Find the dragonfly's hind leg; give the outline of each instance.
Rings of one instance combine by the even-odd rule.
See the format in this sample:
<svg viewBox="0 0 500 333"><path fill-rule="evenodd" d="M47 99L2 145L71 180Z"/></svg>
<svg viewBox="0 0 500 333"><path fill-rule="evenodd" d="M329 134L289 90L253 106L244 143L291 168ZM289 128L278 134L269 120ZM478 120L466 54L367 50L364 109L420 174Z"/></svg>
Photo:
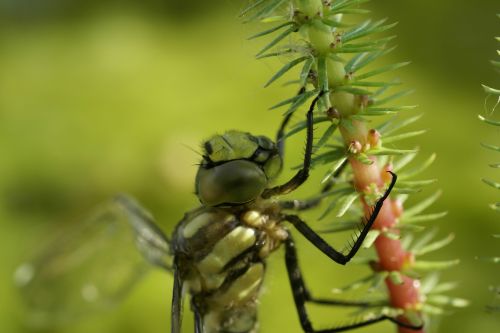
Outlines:
<svg viewBox="0 0 500 333"><path fill-rule="evenodd" d="M306 302L310 302L318 304L342 306L371 307L384 306L379 302L363 302L336 300L330 300L314 298L306 288L298 262L294 241L290 236L285 243L285 258L287 271L293 294L295 305L298 313L301 326L305 333L329 333L342 332L388 320L395 323L400 326L414 330L420 330L422 325L416 326L410 325L397 319L384 315L379 316L366 319L362 319L352 324L343 325L328 329L318 330L314 329L308 315L306 307Z"/></svg>
<svg viewBox="0 0 500 333"><path fill-rule="evenodd" d="M331 259L340 264L344 265L351 260L358 251L377 217L382 207L384 202L387 198L395 184L397 179L397 176L391 172L393 178L388 188L383 195L377 202L371 215L363 225L358 235L351 246L349 253L345 254L335 249L331 246L302 220L298 215L284 215L283 219L293 224L296 229L317 248Z"/></svg>

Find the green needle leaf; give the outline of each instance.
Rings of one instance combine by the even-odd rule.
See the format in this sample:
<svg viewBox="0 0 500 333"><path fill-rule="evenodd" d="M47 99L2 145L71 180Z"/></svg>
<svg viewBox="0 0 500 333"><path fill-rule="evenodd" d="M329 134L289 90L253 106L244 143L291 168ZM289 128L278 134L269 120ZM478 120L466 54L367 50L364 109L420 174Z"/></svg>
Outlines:
<svg viewBox="0 0 500 333"><path fill-rule="evenodd" d="M450 234L450 235L443 239L432 243L422 247L422 248L414 252L418 255L423 255L436 250L440 249L444 247L452 242L454 238L454 234Z"/></svg>
<svg viewBox="0 0 500 333"><path fill-rule="evenodd" d="M458 264L459 264L460 260L458 259L454 259L456 260L440 261L422 261L418 260L413 264L412 268L418 270L425 271L429 271L445 269L449 268Z"/></svg>
<svg viewBox="0 0 500 333"><path fill-rule="evenodd" d="M500 90L489 87L485 85L482 85L483 88L486 93L496 95L500 95Z"/></svg>
<svg viewBox="0 0 500 333"><path fill-rule="evenodd" d="M309 58L304 56L305 57L300 57L290 62L285 65L266 83L264 87L268 86L273 82L282 76L291 69L295 66Z"/></svg>
<svg viewBox="0 0 500 333"><path fill-rule="evenodd" d="M352 193L344 196L338 199L338 203L339 207L336 217L342 217L347 211L359 196L359 193L355 192Z"/></svg>
<svg viewBox="0 0 500 333"><path fill-rule="evenodd" d="M403 277L399 271L391 271L388 276L392 283L393 283L396 285L401 285L405 282L404 281Z"/></svg>
<svg viewBox="0 0 500 333"><path fill-rule="evenodd" d="M499 152L500 152L500 146L497 146L484 143L481 143L481 146L485 147L484 148Z"/></svg>
<svg viewBox="0 0 500 333"><path fill-rule="evenodd" d="M363 248L370 248L381 233L381 231L379 230L374 229L369 231L362 245Z"/></svg>
<svg viewBox="0 0 500 333"><path fill-rule="evenodd" d="M294 26L286 30L279 35L268 44L256 54L256 57L258 57L268 50L274 46L289 35L296 30L296 27Z"/></svg>
<svg viewBox="0 0 500 333"><path fill-rule="evenodd" d="M384 144L385 143L391 143L409 138L410 138L421 135L427 132L425 131L427 130L419 130L421 131L416 131L404 133L402 134L384 137L382 139Z"/></svg>
<svg viewBox="0 0 500 333"><path fill-rule="evenodd" d="M356 80L362 80L377 75L387 72L395 70L401 68L410 64L412 62L402 62L400 63L393 64L391 65L383 66L379 68L360 75L355 76Z"/></svg>
<svg viewBox="0 0 500 333"><path fill-rule="evenodd" d="M500 183L487 179L483 178L482 181L488 185L496 189L500 189Z"/></svg>
<svg viewBox="0 0 500 333"><path fill-rule="evenodd" d="M400 220L400 223L412 223L425 222L433 220L439 219L447 215L447 212L442 212L440 213L428 214L424 215L408 216L403 215Z"/></svg>
<svg viewBox="0 0 500 333"><path fill-rule="evenodd" d="M500 121L496 121L483 117L485 116L479 115L478 114L478 118L482 121L488 124L495 126L500 126Z"/></svg>
<svg viewBox="0 0 500 333"><path fill-rule="evenodd" d="M409 217L414 216L422 212L436 202L439 197L440 197L442 193L441 191L437 191L431 196L425 199L419 203L405 210L403 214L404 217Z"/></svg>
<svg viewBox="0 0 500 333"><path fill-rule="evenodd" d="M291 25L295 26L295 22L286 22L270 29L263 31L247 38L250 40L267 35L276 31L284 27Z"/></svg>

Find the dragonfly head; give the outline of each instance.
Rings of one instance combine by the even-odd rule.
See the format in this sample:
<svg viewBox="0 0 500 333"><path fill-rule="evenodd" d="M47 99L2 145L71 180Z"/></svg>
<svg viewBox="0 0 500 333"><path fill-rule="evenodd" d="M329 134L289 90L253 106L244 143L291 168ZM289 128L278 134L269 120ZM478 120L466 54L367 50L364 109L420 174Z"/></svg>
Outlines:
<svg viewBox="0 0 500 333"><path fill-rule="evenodd" d="M275 143L265 136L254 136L249 133L237 131L228 131L221 135L215 135L203 143L203 158L196 177L196 193L201 203L207 206L236 205L248 203L256 199L264 190L272 179L278 175L282 167L282 161Z"/></svg>

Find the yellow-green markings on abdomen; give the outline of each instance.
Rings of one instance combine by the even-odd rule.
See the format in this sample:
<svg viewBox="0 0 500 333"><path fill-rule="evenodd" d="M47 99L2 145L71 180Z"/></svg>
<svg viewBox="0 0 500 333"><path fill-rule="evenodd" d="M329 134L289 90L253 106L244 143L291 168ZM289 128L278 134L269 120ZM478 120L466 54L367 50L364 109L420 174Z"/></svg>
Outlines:
<svg viewBox="0 0 500 333"><path fill-rule="evenodd" d="M216 214L212 213L202 213L195 217L188 223L183 227L182 234L184 238L190 238L199 230L210 223L214 218Z"/></svg>
<svg viewBox="0 0 500 333"><path fill-rule="evenodd" d="M261 263L256 263L251 265L245 273L236 279L226 291L221 293L217 293L214 298L214 302L222 306L237 303L244 303L254 298L258 295L258 291L262 282L264 273L264 265Z"/></svg>
<svg viewBox="0 0 500 333"><path fill-rule="evenodd" d="M224 267L231 260L255 244L256 240L255 230L241 226L238 226L216 243L211 252L197 264L198 271L204 275L219 273Z"/></svg>

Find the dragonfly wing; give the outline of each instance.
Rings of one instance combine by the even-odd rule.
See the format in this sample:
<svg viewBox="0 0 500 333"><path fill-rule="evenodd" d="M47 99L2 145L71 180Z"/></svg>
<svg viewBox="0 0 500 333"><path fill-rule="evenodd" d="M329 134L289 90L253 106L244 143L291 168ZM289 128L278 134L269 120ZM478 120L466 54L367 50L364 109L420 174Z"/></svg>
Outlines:
<svg viewBox="0 0 500 333"><path fill-rule="evenodd" d="M152 264L168 270L172 270L173 262L173 257L170 253L169 243L168 239L156 224L153 217L148 211L141 207L135 199L125 195L120 195L115 198L115 202L120 206L135 234L135 241L138 249L145 259Z"/></svg>
<svg viewBox="0 0 500 333"><path fill-rule="evenodd" d="M15 281L29 309L28 321L35 326L54 326L72 322L77 318L109 308L118 303L144 275L152 264L168 269L169 265L168 240L154 223L152 217L133 200L124 196L120 196L112 202L101 207L89 218L79 223L73 224L54 239L43 244L31 259L21 265L14 274Z"/></svg>

